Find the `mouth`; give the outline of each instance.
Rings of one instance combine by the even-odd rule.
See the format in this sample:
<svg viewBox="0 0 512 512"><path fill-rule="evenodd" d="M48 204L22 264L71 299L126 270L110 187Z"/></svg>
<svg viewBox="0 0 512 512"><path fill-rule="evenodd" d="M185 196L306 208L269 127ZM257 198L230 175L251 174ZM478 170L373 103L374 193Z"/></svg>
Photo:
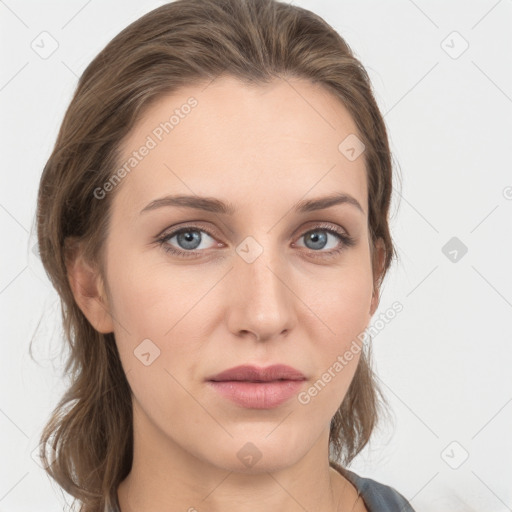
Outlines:
<svg viewBox="0 0 512 512"><path fill-rule="evenodd" d="M259 409L270 409L278 407L286 402L299 391L306 379L305 375L296 369L286 365L274 365L264 368L260 368L253 366L243 365L222 372L206 379L208 385L223 397L244 408Z"/></svg>

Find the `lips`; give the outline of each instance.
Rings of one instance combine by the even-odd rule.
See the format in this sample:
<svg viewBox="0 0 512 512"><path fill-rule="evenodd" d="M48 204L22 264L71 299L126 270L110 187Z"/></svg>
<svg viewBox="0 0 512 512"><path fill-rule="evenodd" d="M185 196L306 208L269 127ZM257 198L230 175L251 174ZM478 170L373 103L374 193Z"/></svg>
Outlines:
<svg viewBox="0 0 512 512"><path fill-rule="evenodd" d="M207 379L209 386L222 396L242 407L254 409L270 409L280 406L289 400L294 394L298 393L306 378L301 372L287 365L274 365L264 368L258 368L254 366L241 365L222 372Z"/></svg>
<svg viewBox="0 0 512 512"><path fill-rule="evenodd" d="M282 380L292 380L294 381L305 380L306 377L299 371L289 366L280 364L271 366L264 368L258 368L254 366L244 365L235 367L222 372L206 380L218 382L225 381L240 381L263 382L268 382Z"/></svg>

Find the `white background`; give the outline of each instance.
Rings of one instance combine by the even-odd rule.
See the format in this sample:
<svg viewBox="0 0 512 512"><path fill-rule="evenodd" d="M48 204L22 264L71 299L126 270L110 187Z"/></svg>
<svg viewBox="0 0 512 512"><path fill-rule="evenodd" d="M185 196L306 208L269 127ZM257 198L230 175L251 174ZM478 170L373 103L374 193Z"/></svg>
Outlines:
<svg viewBox="0 0 512 512"><path fill-rule="evenodd" d="M512 338L510 331L512 304L511 240L512 236L512 0L458 1L297 0L293 3L320 14L344 37L368 71L385 120L402 185L394 194L392 228L400 259L387 278L380 307L374 318L398 299L405 309L374 338L374 360L394 415L394 424L385 424L350 469L395 487L409 499L418 512L512 511ZM0 272L1 349L0 402L0 511L52 511L64 508L63 497L30 455L36 447L41 429L64 390L61 368L60 305L32 248L35 244L34 219L38 181L80 74L97 53L126 25L164 2L128 0L90 1L81 0L44 2L7 0L0 2L1 63L0 67L1 145L0 229L2 249ZM44 60L30 46L45 30L59 43L56 51ZM453 236L467 247L467 253L453 262L441 250ZM35 336L33 361L28 352L31 337ZM461 55L465 40L469 46Z"/></svg>

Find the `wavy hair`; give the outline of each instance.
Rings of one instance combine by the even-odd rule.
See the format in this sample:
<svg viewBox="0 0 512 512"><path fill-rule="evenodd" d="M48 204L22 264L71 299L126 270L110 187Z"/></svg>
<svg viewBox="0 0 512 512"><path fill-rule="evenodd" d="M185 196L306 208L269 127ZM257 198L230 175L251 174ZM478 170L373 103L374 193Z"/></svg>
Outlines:
<svg viewBox="0 0 512 512"><path fill-rule="evenodd" d="M385 124L373 94L369 76L344 39L321 17L305 9L274 0L176 0L153 10L133 22L112 39L87 67L80 78L61 125L54 147L41 175L37 208L37 233L40 256L50 280L60 297L65 340L70 351L64 369L70 380L69 386L52 413L41 435L41 454L48 474L79 503L81 512L102 512L132 467L133 437L131 391L121 364L113 333L101 334L94 329L76 303L69 282L66 266L74 241L83 244L86 258L102 267L104 242L108 233L110 209L115 191L98 201L93 192L110 179L119 165L119 147L150 104L160 98L188 85L209 81L222 74L229 74L245 83L264 84L275 78L298 77L323 86L343 103L353 117L366 148L364 153L368 187L368 222L375 282L379 288L396 254L390 234L388 220L392 186L392 161ZM384 399L371 368L369 346L362 352L353 380L339 409L332 419L330 431L331 464L349 464L368 442L376 424ZM379 237L383 241L386 253L383 267L376 268L374 246ZM47 452L47 446L53 447L54 459Z"/></svg>

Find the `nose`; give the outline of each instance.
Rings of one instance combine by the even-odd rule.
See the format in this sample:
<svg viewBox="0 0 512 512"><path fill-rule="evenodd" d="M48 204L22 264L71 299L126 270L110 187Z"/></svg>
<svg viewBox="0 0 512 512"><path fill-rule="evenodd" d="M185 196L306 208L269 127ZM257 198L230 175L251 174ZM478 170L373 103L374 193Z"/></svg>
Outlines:
<svg viewBox="0 0 512 512"><path fill-rule="evenodd" d="M228 278L228 295L227 319L229 331L241 336L246 336L249 332L259 341L269 340L289 333L297 322L296 309L298 299L293 292L293 285L290 270L276 248L272 249L263 246L249 237L237 247L232 269Z"/></svg>

